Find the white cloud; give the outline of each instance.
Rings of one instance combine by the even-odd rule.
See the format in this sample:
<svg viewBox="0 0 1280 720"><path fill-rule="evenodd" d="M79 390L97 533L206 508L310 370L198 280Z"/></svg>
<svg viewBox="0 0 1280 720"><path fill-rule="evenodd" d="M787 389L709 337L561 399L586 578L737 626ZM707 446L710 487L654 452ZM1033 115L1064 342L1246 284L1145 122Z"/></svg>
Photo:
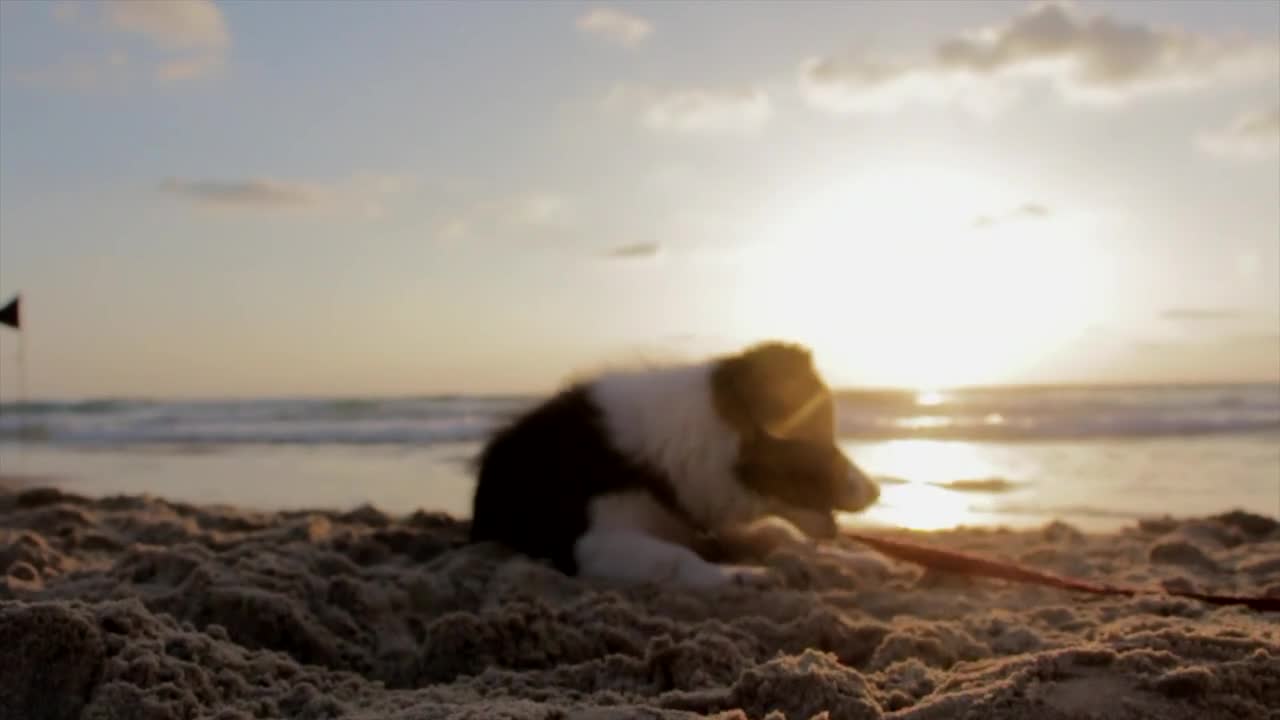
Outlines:
<svg viewBox="0 0 1280 720"><path fill-rule="evenodd" d="M642 242L614 247L606 253L606 257L622 260L636 260L657 258L662 254L663 248L661 244L656 242Z"/></svg>
<svg viewBox="0 0 1280 720"><path fill-rule="evenodd" d="M435 233L435 237L442 242L451 243L460 241L471 235L472 231L471 223L464 218L452 218L438 224Z"/></svg>
<svg viewBox="0 0 1280 720"><path fill-rule="evenodd" d="M652 26L650 22L642 18L611 8L593 8L577 18L576 25L580 31L600 37L626 48L636 48L652 33Z"/></svg>
<svg viewBox="0 0 1280 720"><path fill-rule="evenodd" d="M181 50L222 50L230 44L230 37L225 20L218 6L211 0L111 0L105 6L107 24L115 30L140 34L157 46Z"/></svg>
<svg viewBox="0 0 1280 720"><path fill-rule="evenodd" d="M1199 138L1199 146L1204 151L1221 157L1240 159L1259 159L1273 157L1280 153L1280 105L1266 110L1256 110L1240 113L1224 127L1204 134Z"/></svg>
<svg viewBox="0 0 1280 720"><path fill-rule="evenodd" d="M762 128L770 119L774 111L768 94L756 89L737 91L696 89L676 92L659 98L649 106L644 115L644 121L649 127L659 130L669 130L681 132L750 133Z"/></svg>
<svg viewBox="0 0 1280 720"><path fill-rule="evenodd" d="M289 211L350 214L373 218L385 216L387 199L407 190L412 182L399 176L361 173L340 181L327 182L278 180L267 178L227 180L170 178L161 183L160 190L185 198L201 207L226 210Z"/></svg>
<svg viewBox="0 0 1280 720"><path fill-rule="evenodd" d="M224 64L231 42L230 32L220 8L211 0L102 0L95 2L61 1L51 4L51 13L55 21L65 26L95 33L105 38L135 38L135 46L128 55L134 61L127 64L112 60L125 52L116 48L100 57L69 57L42 68L20 71L18 76L28 83L75 89L86 89L121 84L142 73L160 84L194 79L212 73Z"/></svg>
<svg viewBox="0 0 1280 720"><path fill-rule="evenodd" d="M1166 320L1178 322L1190 322L1194 323L1207 322L1213 323L1234 321L1240 319L1245 313L1239 309L1231 308L1185 307L1165 309L1160 316Z"/></svg>
<svg viewBox="0 0 1280 720"><path fill-rule="evenodd" d="M973 225L978 228L987 228L1001 223L1020 220L1031 220L1047 218L1053 213L1047 206L1033 202L1028 202L998 216L988 215L982 215L975 218Z"/></svg>
<svg viewBox="0 0 1280 720"><path fill-rule="evenodd" d="M223 63L223 56L216 54L202 54L163 62L156 67L154 74L157 80L164 82L172 82L193 79L212 72Z"/></svg>
<svg viewBox="0 0 1280 720"><path fill-rule="evenodd" d="M757 132L769 123L773 115L773 105L770 97L765 91L755 88L707 88L663 89L620 85L611 90L604 100L604 107L636 115L644 126L654 131L675 133L748 135Z"/></svg>
<svg viewBox="0 0 1280 720"><path fill-rule="evenodd" d="M803 62L800 68L800 91L812 107L838 114L853 114L890 112L911 104L956 104L974 113L989 114L1004 108L1012 101L1012 89L967 73L941 72L928 65L918 65L852 54L837 58L812 58Z"/></svg>
<svg viewBox="0 0 1280 720"><path fill-rule="evenodd" d="M956 103L977 110L999 109L1012 100L1025 83L1046 82L1066 101L1089 104L1115 104L1149 93L1195 89L1219 80L1274 76L1280 56L1276 46L1200 35L1179 30L1127 23L1101 14L1086 15L1065 2L1034 5L1004 23L939 40L928 55L912 59L893 59L854 54L807 59L800 67L800 89L814 107L838 113L892 110L911 103Z"/></svg>
<svg viewBox="0 0 1280 720"><path fill-rule="evenodd" d="M535 191L518 195L510 200L507 214L510 221L515 224L528 227L544 227L560 224L568 219L570 211L568 200L564 196L551 192Z"/></svg>
<svg viewBox="0 0 1280 720"><path fill-rule="evenodd" d="M562 229L572 224L575 218L574 206L569 196L548 190L528 190L490 199L464 203L461 210L437 223L434 236L442 242L454 242L466 239L495 236L510 232L524 233Z"/></svg>

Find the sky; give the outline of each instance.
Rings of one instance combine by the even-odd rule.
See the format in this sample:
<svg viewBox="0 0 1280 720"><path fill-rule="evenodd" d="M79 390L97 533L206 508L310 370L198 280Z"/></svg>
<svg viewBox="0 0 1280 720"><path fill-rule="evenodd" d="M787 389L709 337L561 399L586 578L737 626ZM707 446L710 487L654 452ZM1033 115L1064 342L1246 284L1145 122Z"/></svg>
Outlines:
<svg viewBox="0 0 1280 720"><path fill-rule="evenodd" d="M28 392L34 397L189 397L544 392L575 376L618 365L703 357L771 337L808 343L830 384L846 387L990 384L1280 381L1280 4L1273 2L1073 2L481 3L148 1L0 3L0 302L23 293ZM16 398L18 335L0 328L0 400Z"/></svg>

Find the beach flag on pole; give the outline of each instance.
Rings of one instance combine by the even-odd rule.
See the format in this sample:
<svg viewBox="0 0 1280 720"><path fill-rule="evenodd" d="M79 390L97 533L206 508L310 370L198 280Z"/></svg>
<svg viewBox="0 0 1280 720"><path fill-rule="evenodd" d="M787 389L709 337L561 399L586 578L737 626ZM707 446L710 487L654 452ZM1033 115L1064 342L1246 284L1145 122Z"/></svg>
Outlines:
<svg viewBox="0 0 1280 720"><path fill-rule="evenodd" d="M22 321L21 312L22 300L20 292L0 309L0 325L9 326L18 332L17 372L18 376L18 403L15 413L22 413L27 403L26 359L25 338L22 328ZM21 439L25 432L25 424L19 415L19 429L18 438ZM19 452L18 463L21 467L24 463L22 445L19 443Z"/></svg>
<svg viewBox="0 0 1280 720"><path fill-rule="evenodd" d="M0 325L10 326L19 332L18 343L17 368L19 388L18 398L20 407L26 404L27 398L26 376L25 339L22 329L21 314L22 299L20 292L0 309Z"/></svg>
<svg viewBox="0 0 1280 720"><path fill-rule="evenodd" d="M0 310L0 324L7 325L15 329L21 329L21 296L20 294L15 297Z"/></svg>
<svg viewBox="0 0 1280 720"><path fill-rule="evenodd" d="M0 325L8 326L18 331L17 373L18 377L18 404L15 413L21 413L27 404L26 358L25 337L22 331L22 300L20 292L0 309ZM25 423L20 421L18 437L21 438L24 432ZM23 462L21 455L21 445L19 445L19 465Z"/></svg>

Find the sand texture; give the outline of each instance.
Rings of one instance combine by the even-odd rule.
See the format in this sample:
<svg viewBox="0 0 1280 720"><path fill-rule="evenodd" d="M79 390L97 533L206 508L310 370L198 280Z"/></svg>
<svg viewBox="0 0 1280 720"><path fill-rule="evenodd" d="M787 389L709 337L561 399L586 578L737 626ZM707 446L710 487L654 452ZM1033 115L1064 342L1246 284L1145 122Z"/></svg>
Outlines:
<svg viewBox="0 0 1280 720"><path fill-rule="evenodd" d="M493 547L466 546L463 522L423 512L396 517L366 506L349 512L260 513L236 508L186 505L139 495L88 499L44 487L0 491L0 717L25 719L190 718L495 718L596 720L694 717L798 719L1097 718L1280 718L1280 617L1166 597L1098 598L1056 590L926 573L849 544L850 563L789 549L766 558L782 580L776 590L737 589L700 593L579 581ZM1238 513L1214 518L1147 522L1112 535L1086 536L1061 523L1026 532L963 530L907 537L1093 579L1227 592L1280 594L1280 527L1269 518Z"/></svg>

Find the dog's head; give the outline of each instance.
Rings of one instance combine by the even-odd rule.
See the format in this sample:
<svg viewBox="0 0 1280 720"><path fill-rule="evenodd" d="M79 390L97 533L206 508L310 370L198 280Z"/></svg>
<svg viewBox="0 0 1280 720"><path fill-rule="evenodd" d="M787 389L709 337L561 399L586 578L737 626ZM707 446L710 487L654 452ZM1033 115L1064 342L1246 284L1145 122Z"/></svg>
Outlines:
<svg viewBox="0 0 1280 720"><path fill-rule="evenodd" d="M814 367L810 352L802 346L773 341L752 346L741 352L721 359L714 370L712 383L717 410L739 434L741 442L736 474L744 485L768 499L801 510L825 513L837 510L856 512L872 504L879 497L879 489L838 447L832 394Z"/></svg>

